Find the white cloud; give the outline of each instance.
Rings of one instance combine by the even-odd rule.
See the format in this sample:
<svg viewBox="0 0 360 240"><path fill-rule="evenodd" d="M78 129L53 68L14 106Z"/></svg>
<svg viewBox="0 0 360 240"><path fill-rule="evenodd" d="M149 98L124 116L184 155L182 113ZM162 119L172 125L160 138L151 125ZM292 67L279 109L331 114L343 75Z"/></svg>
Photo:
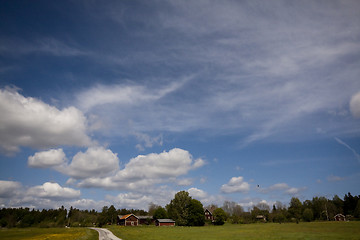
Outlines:
<svg viewBox="0 0 360 240"><path fill-rule="evenodd" d="M43 185L37 186L32 187L27 190L27 195L35 197L37 197L49 199L72 199L79 198L81 193L80 194L80 190L76 190L71 188L63 187L62 187L57 183L46 182Z"/></svg>
<svg viewBox="0 0 360 240"><path fill-rule="evenodd" d="M228 183L221 186L221 191L224 193L230 193L241 192L245 192L249 191L250 187L249 183L245 182L243 178L244 177L238 176L240 177L232 177Z"/></svg>
<svg viewBox="0 0 360 240"><path fill-rule="evenodd" d="M355 94L354 94L351 99L350 104L350 110L352 114L355 118L360 118L360 92L359 92Z"/></svg>
<svg viewBox="0 0 360 240"><path fill-rule="evenodd" d="M60 149L51 149L46 151L38 152L28 158L28 164L30 167L43 168L47 168L54 167L66 164L67 159L65 154L62 148L58 148Z"/></svg>
<svg viewBox="0 0 360 240"><path fill-rule="evenodd" d="M104 177L115 173L119 168L119 160L116 153L114 153L110 150L102 147L89 147L86 152L78 152L73 158L70 164L64 168L60 169L61 172L70 176L77 179L80 179L92 177Z"/></svg>
<svg viewBox="0 0 360 240"><path fill-rule="evenodd" d="M13 153L19 150L19 146L26 146L36 148L54 147L61 145L68 145L83 146L90 145L91 141L86 132L86 119L80 110L70 107L60 110L37 99L29 97L24 97L15 90L7 88L8 89L0 89L0 126L0 149L6 153Z"/></svg>
<svg viewBox="0 0 360 240"><path fill-rule="evenodd" d="M293 195L297 195L301 192L307 189L306 188L306 187L297 188L295 187L290 187L288 184L284 183L276 183L276 184L269 186L271 187L265 188L261 187L257 189L260 192L266 194L272 193L277 191L281 191L286 194Z"/></svg>
<svg viewBox="0 0 360 240"><path fill-rule="evenodd" d="M6 181L0 180L0 198L8 198L13 196L17 194L17 193L22 187L21 183L20 182L12 181Z"/></svg>
<svg viewBox="0 0 360 240"><path fill-rule="evenodd" d="M177 181L177 185L180 186L188 186L192 184L193 183L193 179L189 178L183 178L185 179L180 179Z"/></svg>
<svg viewBox="0 0 360 240"><path fill-rule="evenodd" d="M340 144L346 147L347 148L353 153L355 157L358 161L360 164L360 155L351 147L346 143L340 139L336 137L335 136L335 140Z"/></svg>
<svg viewBox="0 0 360 240"><path fill-rule="evenodd" d="M306 190L307 189L306 187L298 188L292 187L286 190L286 192L287 194L292 195L297 195L302 192Z"/></svg>
<svg viewBox="0 0 360 240"><path fill-rule="evenodd" d="M94 107L103 105L108 104L113 104L125 106L130 106L142 104L158 100L181 87L188 79L184 79L183 81L175 82L165 87L157 89L150 88L140 85L103 85L99 84L89 89L78 94L77 98L78 104L82 109L89 110Z"/></svg>
<svg viewBox="0 0 360 240"><path fill-rule="evenodd" d="M146 155L140 155L135 158L132 158L126 165L124 169L118 172L115 178L124 179L130 179L135 178L139 179L146 178L152 179L176 177L187 174L190 170L198 167L202 165L203 160L197 158L194 162L192 155L187 151L179 148L175 148L167 152L165 151L159 154L153 153Z"/></svg>
<svg viewBox="0 0 360 240"><path fill-rule="evenodd" d="M137 144L136 147L139 151L144 151L145 149L146 148L150 148L154 146L152 145L157 145L162 146L163 144L163 137L160 133L160 135L156 137L152 137L147 134L141 133L134 133L134 134L136 137L141 143Z"/></svg>
<svg viewBox="0 0 360 240"><path fill-rule="evenodd" d="M121 193L114 197L115 196L107 196L106 198L112 202L116 203L116 205L126 208L132 209L133 208L140 208L145 209L148 207L149 203L153 201L153 199L151 196L135 193L130 192L128 193Z"/></svg>
<svg viewBox="0 0 360 240"><path fill-rule="evenodd" d="M108 201L102 200L98 201L91 199L78 199L78 200L66 202L64 203L63 201L62 205L67 206L65 207L70 208L71 206L74 208L85 210L87 210L94 209L98 211L101 211L104 206L110 206L112 203Z"/></svg>
<svg viewBox="0 0 360 240"><path fill-rule="evenodd" d="M164 182L175 182L177 177L188 174L187 173L191 170L203 165L203 160L199 159L193 160L192 155L187 151L176 147L168 152L165 151L159 154L153 153L146 155L140 155L132 159L125 165L124 169L119 170L116 174L104 178L98 177L89 177L77 183L79 187L94 187L139 191L146 192L151 191L151 186Z"/></svg>
<svg viewBox="0 0 360 240"><path fill-rule="evenodd" d="M208 194L204 191L200 189L196 188L191 188L186 191L188 191L190 196L196 199L201 201L202 200L208 197Z"/></svg>
<svg viewBox="0 0 360 240"><path fill-rule="evenodd" d="M285 183L279 183L275 184L267 188L260 187L258 190L263 193L267 193L275 191L283 190L287 190L291 187L287 186L289 185Z"/></svg>
<svg viewBox="0 0 360 240"><path fill-rule="evenodd" d="M332 175L331 175L326 179L331 182L343 181L345 179L343 177Z"/></svg>

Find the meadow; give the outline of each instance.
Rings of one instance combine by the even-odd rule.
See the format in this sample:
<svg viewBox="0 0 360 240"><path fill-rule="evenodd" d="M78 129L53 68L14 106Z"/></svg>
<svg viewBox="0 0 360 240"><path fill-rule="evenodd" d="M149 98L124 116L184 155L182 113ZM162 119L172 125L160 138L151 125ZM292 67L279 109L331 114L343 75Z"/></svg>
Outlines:
<svg viewBox="0 0 360 240"><path fill-rule="evenodd" d="M36 228L33 227L29 228L20 228L4 229L0 229L0 239L9 240L68 240L98 240L98 233L94 230L86 228Z"/></svg>
<svg viewBox="0 0 360 240"><path fill-rule="evenodd" d="M210 240L229 239L234 240L277 239L275 240L287 239L291 240L298 239L317 240L321 239L328 240L335 239L360 240L360 222L312 222L310 223L290 223L280 224L276 223L256 224L226 224L222 226L190 227L158 227L152 226L130 227L110 226L109 228L115 235L124 240L134 240L138 239L155 240Z"/></svg>

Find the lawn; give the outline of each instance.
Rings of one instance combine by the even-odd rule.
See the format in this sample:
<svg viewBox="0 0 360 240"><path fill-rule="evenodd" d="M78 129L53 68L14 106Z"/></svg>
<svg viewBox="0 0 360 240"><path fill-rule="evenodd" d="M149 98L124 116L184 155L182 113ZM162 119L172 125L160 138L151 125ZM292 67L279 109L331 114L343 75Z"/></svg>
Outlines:
<svg viewBox="0 0 360 240"><path fill-rule="evenodd" d="M240 224L238 225L226 224L222 226L188 227L160 227L150 226L130 227L110 226L109 228L115 235L124 240L135 240L139 239L154 240L204 240L227 239L234 240L263 239L274 239L278 240L283 239L304 239L313 240L324 239L328 240L335 239L355 239L360 240L360 222L313 222L311 223L302 223L298 224L294 223L278 224L273 223L261 224Z"/></svg>
<svg viewBox="0 0 360 240"><path fill-rule="evenodd" d="M0 229L0 239L13 240L20 240L18 239L25 240L98 240L98 233L94 230L86 228L13 228L11 229Z"/></svg>

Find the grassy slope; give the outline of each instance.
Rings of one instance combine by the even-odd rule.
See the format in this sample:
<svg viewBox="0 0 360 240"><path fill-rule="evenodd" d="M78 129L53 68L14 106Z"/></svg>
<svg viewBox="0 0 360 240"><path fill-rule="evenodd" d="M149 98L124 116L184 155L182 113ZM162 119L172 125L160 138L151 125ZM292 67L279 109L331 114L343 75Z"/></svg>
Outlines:
<svg viewBox="0 0 360 240"><path fill-rule="evenodd" d="M322 239L326 240L337 239L360 239L360 222L314 222L310 223L303 223L297 224L293 223L279 224L268 223L266 224L257 224L235 225L227 224L223 226L191 227L157 227L153 226L131 227L127 227L111 226L109 229L117 236L125 240L147 239L148 240L204 240L227 239L235 240L262 239L274 239L278 240L283 239Z"/></svg>
<svg viewBox="0 0 360 240"><path fill-rule="evenodd" d="M0 239L13 240L20 240L18 239L27 240L85 240L98 240L98 233L93 230L85 228L68 228L70 229L62 228L25 228L21 229L17 228L11 229L0 229Z"/></svg>

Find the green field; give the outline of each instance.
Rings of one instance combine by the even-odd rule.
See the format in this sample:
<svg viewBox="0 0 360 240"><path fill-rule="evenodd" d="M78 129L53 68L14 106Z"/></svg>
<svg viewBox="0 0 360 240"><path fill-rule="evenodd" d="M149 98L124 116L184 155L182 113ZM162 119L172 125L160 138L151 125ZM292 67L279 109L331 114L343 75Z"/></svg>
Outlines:
<svg viewBox="0 0 360 240"><path fill-rule="evenodd" d="M158 227L152 226L130 227L110 226L109 228L115 235L124 240L135 240L139 239L154 240L211 240L220 239L239 240L258 239L262 240L267 239L274 239L278 240L283 239L310 239L322 239L326 240L337 239L355 239L360 240L360 222L313 222L311 223L302 223L298 224L294 223L278 224L273 223L261 224L227 224L223 226L189 227Z"/></svg>
<svg viewBox="0 0 360 240"><path fill-rule="evenodd" d="M19 240L17 239L26 240L98 240L98 234L96 231L86 228L13 228L11 229L0 229L0 239L9 240Z"/></svg>

